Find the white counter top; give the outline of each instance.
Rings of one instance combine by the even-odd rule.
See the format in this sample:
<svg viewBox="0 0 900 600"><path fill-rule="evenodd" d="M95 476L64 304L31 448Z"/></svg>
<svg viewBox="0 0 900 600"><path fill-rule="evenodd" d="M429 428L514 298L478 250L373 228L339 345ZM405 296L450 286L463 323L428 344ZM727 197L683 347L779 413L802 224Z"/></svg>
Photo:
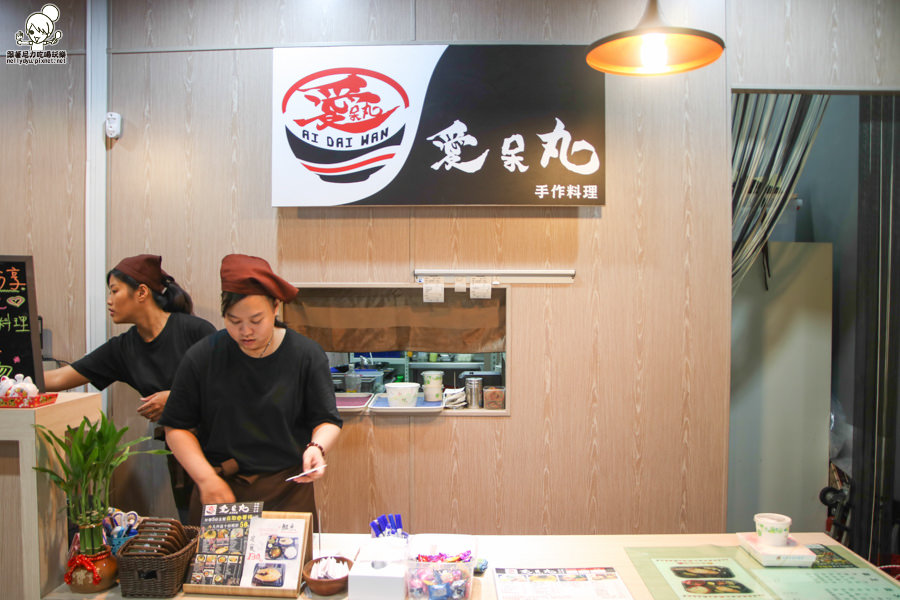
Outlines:
<svg viewBox="0 0 900 600"><path fill-rule="evenodd" d="M536 536L478 536L478 556L488 560L488 571L482 576L476 577L472 595L473 600L487 600L496 598L491 567L539 568L564 567L614 567L635 600L653 599L649 591L626 553L626 548L655 547L727 546L738 546L738 540L734 533L718 534L616 535ZM323 534L319 551L317 537L313 542L313 552L315 556L339 554L353 558L362 543L371 538L361 534ZM824 533L798 533L793 535L800 543L840 546L838 542ZM45 600L83 600L86 596L68 593L67 587L63 586L51 594ZM93 596L97 600L117 600L121 598L119 587ZM235 596L192 595L186 596L182 593L176 598L188 598L226 600ZM300 598L319 598L304 590ZM329 597L338 600L347 598L346 593Z"/></svg>

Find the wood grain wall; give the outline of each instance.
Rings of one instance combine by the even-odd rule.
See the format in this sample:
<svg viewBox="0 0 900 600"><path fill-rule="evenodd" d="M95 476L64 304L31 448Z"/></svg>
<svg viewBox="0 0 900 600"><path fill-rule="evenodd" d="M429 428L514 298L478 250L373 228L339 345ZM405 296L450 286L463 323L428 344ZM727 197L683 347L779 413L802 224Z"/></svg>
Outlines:
<svg viewBox="0 0 900 600"><path fill-rule="evenodd" d="M0 240L0 254L26 254L34 256L38 309L46 327L52 329L52 353L63 358L83 353L85 344L84 280L85 92L85 0L56 1L61 13L55 29L64 33L60 46L68 51L67 65L40 66L0 64L0 139L3 143L0 164L0 207L4 225ZM3 51L30 48L15 45L15 31L25 29L25 20L31 12L40 10L42 4L21 0L3 2L0 9L0 47Z"/></svg>
<svg viewBox="0 0 900 600"><path fill-rule="evenodd" d="M716 531L724 527L727 468L729 285L725 62L683 77L660 80L607 80L608 204L602 209L548 208L376 208L272 209L269 200L271 44L459 41L581 43L637 20L640 8L612 2L401 2L285 6L264 2L250 14L240 2L196 3L192 12L175 2L114 4L111 17L110 108L124 115L124 135L110 150L110 257L150 251L165 255L164 265L194 293L200 313L217 324L218 261L235 250L265 256L293 282L409 283L415 268L575 268L576 283L564 286L516 285L509 291L509 380L511 416L507 418L351 418L320 490L324 527L333 531L364 531L372 515L403 512L411 529L492 533L532 533ZM724 32L724 11L721 7L697 17L703 26ZM133 399L118 401L117 418L133 409Z"/></svg>
<svg viewBox="0 0 900 600"><path fill-rule="evenodd" d="M900 4L895 0L726 0L728 18L727 57L730 87L737 89L772 89L866 91L897 91L900 87Z"/></svg>
<svg viewBox="0 0 900 600"><path fill-rule="evenodd" d="M662 8L668 22L708 29L726 38L726 57L702 71L659 79L607 78L607 205L601 209L543 208L390 208L276 209L269 207L270 47L286 45L452 42L584 44L637 23L642 3L613 0L458 0L352 0L324 3L150 0L110 4L110 108L124 115L124 136L109 148L108 264L136 252L153 251L196 298L198 313L217 325L218 260L235 250L267 257L283 275L296 282L407 283L415 267L576 268L576 283L564 286L518 285L509 292L509 418L349 418L319 493L326 531L363 531L370 516L401 511L413 530L483 533L622 533L722 531L725 527L730 328L729 92L731 86L895 87L898 50L896 2L833 0L825 5L815 0L668 0ZM83 340L83 244L78 237L84 199L77 181L62 195L43 190L69 171L77 179L84 148L59 137L59 130L83 126L83 79L73 75L70 101L52 103L50 118L28 119L30 93L43 77L3 68L0 125L4 141L1 184L3 208L63 197L16 238L0 241L3 250L58 256L59 235L42 235L47 230L65 232L73 266L51 261L42 289L57 290L71 302L47 321L77 359ZM123 472L119 489L133 488L157 514L166 510L165 477L137 465ZM143 434L144 423L134 415L136 394L117 387L111 404L115 419ZM55 134L47 151L59 164L23 151L45 127ZM877 44L860 43L860 34L877 29ZM13 23L23 19L30 7L13 11ZM68 85L53 76L54 96ZM807 27L810 16L831 26Z"/></svg>

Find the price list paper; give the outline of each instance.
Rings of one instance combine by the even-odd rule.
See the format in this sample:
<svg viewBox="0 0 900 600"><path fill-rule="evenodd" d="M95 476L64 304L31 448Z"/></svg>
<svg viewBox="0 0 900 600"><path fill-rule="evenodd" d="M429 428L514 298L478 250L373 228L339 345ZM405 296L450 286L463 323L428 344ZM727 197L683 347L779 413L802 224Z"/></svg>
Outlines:
<svg viewBox="0 0 900 600"><path fill-rule="evenodd" d="M498 600L632 600L631 595L613 567L589 567L587 568L494 568L495 588Z"/></svg>

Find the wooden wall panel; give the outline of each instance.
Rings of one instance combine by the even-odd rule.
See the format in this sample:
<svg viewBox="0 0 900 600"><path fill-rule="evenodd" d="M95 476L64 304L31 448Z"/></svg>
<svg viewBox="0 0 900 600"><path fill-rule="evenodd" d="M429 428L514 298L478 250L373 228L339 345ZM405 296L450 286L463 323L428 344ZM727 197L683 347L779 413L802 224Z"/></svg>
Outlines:
<svg viewBox="0 0 900 600"><path fill-rule="evenodd" d="M22 548L22 525L16 525L23 522L22 491L21 475L19 471L19 441L0 441L0 503L3 507L6 521L0 531L0 542L3 548ZM4 593L13 598L23 597L25 584L22 573L22 564L21 552L15 553L6 551L0 563L6 575L4 583Z"/></svg>
<svg viewBox="0 0 900 600"><path fill-rule="evenodd" d="M278 208L278 252L277 262L279 273L291 282L348 282L361 283L380 282L407 283L412 282L410 230L410 208L375 208L348 207L344 208ZM334 231L340 231L341 235L335 236Z"/></svg>
<svg viewBox="0 0 900 600"><path fill-rule="evenodd" d="M574 285L516 285L509 291L508 389L512 415L498 418L349 418L326 479L318 488L324 528L330 531L364 531L369 518L384 512L403 512L411 530L492 533L605 533L722 530L726 477L729 302L729 224L726 97L723 62L698 73L662 80L607 79L607 206L593 209L520 207L271 209L268 205L269 53L260 49L204 52L131 52L112 55L110 104L125 117L126 133L111 151L110 256L152 250L165 255L164 265L192 291L204 316L214 315L219 258L230 250L261 254L293 282L408 283L415 268L576 268ZM630 9L613 2L419 2L415 4L416 39L582 43L593 38L596 26L631 20ZM135 45L176 46L185 26L202 21L204 5L192 14L165 4L150 12L120 8L130 28L153 23L152 39ZM260 25L242 20L241 35ZM717 24L724 28L722 6L716 4Z"/></svg>
<svg viewBox="0 0 900 600"><path fill-rule="evenodd" d="M412 462L410 450L413 445L410 417L390 416L347 416L338 448L329 452L326 477L315 485L323 532L366 532L371 519L381 514L398 513L408 519L414 511L414 496L416 491L411 484L410 466Z"/></svg>
<svg viewBox="0 0 900 600"><path fill-rule="evenodd" d="M728 78L730 87L741 89L761 89L898 90L900 84L900 3L888 0L727 0L728 30L727 48Z"/></svg>
<svg viewBox="0 0 900 600"><path fill-rule="evenodd" d="M84 310L84 211L85 117L84 2L59 2L60 18L56 25L64 34L59 46L69 52L66 65L0 65L0 138L5 143L0 163L0 200L5 226L0 241L0 254L28 254L34 256L38 308L45 328L52 332L52 354L59 359L72 360L81 356L85 349ZM15 49L14 32L24 28L27 15L41 7L25 2L9 2L0 11L0 23L8 33L6 49Z"/></svg>
<svg viewBox="0 0 900 600"><path fill-rule="evenodd" d="M120 54L112 56L110 106L123 115L123 135L110 150L109 261L112 265L121 257L149 251L163 256L163 266L194 296L196 312L219 326L219 266L223 255L233 252L253 253L274 261L276 254L277 212L268 201L270 150L267 137L271 55L268 51L135 54Z"/></svg>
<svg viewBox="0 0 900 600"><path fill-rule="evenodd" d="M414 221L411 244L413 248L414 269L451 268L557 269L572 268L577 252L577 209L570 207L508 207L498 208L476 207L448 207L444 208L416 208L413 213Z"/></svg>
<svg viewBox="0 0 900 600"><path fill-rule="evenodd" d="M413 0L342 0L338 2L288 3L278 0L198 0L187 2L180 0L139 0L125 3L111 2L111 48L115 51L158 49L242 48L284 46L315 42L360 43L412 41L414 14L411 9Z"/></svg>

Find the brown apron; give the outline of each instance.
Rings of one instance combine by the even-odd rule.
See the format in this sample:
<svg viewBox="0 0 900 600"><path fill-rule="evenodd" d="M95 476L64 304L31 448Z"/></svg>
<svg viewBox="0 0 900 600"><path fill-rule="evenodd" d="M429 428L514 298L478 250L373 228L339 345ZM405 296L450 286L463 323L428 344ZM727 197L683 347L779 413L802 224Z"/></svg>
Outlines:
<svg viewBox="0 0 900 600"><path fill-rule="evenodd" d="M314 492L314 484L289 482L284 480L301 471L302 467L292 467L275 473L255 474L241 474L237 472L237 462L232 459L215 468L217 472L229 486L234 494L236 502L262 501L264 511L308 512L312 514L313 531L319 531ZM195 485L190 498L190 524L199 526L202 507L200 501L199 488Z"/></svg>

